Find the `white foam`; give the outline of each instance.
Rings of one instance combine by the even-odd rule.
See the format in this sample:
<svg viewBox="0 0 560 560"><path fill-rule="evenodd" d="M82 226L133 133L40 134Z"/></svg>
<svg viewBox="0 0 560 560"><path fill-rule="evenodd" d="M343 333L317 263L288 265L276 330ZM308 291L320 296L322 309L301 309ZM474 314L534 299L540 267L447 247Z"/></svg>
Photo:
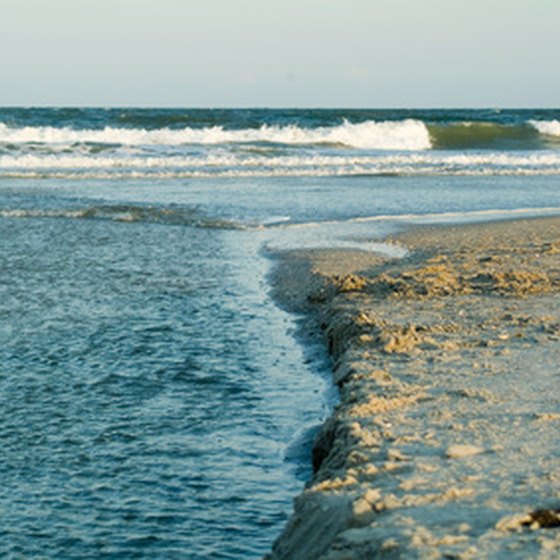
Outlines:
<svg viewBox="0 0 560 560"><path fill-rule="evenodd" d="M560 175L560 150L543 150L531 152L447 152L443 151L379 152L372 154L341 151L334 155L312 151L303 151L296 155L271 156L239 151L207 151L197 155L181 155L165 156L149 154L139 155L134 149L130 155L119 151L109 153L84 155L78 153L41 155L33 153L0 156L0 177L24 178L110 179L119 177L126 178L228 178L352 176L363 175L439 175L490 176L507 175L511 176Z"/></svg>
<svg viewBox="0 0 560 560"><path fill-rule="evenodd" d="M290 221L290 216L270 216L261 221L260 225L265 226L269 226L276 225L288 222Z"/></svg>
<svg viewBox="0 0 560 560"><path fill-rule="evenodd" d="M318 142L337 143L364 149L391 150L426 150L431 148L431 144L428 130L424 123L416 120L409 119L404 121L390 121L378 122L368 121L354 125L346 121L341 126L330 128L320 128L309 132L317 138L313 143Z"/></svg>
<svg viewBox="0 0 560 560"><path fill-rule="evenodd" d="M560 215L560 207L541 207L537 208L495 209L425 213L387 214L360 217L338 220L329 220L313 222L281 224L277 228L285 230L305 230L311 228L326 228L333 227L340 228L355 224L364 224L392 222L419 224L455 223L466 222L479 222L499 220L505 220L514 218L556 216Z"/></svg>
<svg viewBox="0 0 560 560"><path fill-rule="evenodd" d="M560 120L542 121L531 120L529 122L539 133L544 134L551 136L560 136Z"/></svg>
<svg viewBox="0 0 560 560"><path fill-rule="evenodd" d="M35 127L11 128L0 122L0 142L16 144L21 143L37 143L56 144L89 143L135 145L225 144L233 143L266 142L285 144L340 144L355 148L383 150L425 150L431 147L428 130L422 122L409 119L404 121L366 122L355 124L345 121L338 126L307 129L292 125L283 127L264 125L257 129L226 130L220 126L202 128L164 129L151 130L115 128L76 130L69 128Z"/></svg>
<svg viewBox="0 0 560 560"><path fill-rule="evenodd" d="M0 209L0 217L3 218L80 218L84 217L85 211L58 210L15 209Z"/></svg>
<svg viewBox="0 0 560 560"><path fill-rule="evenodd" d="M390 154L384 153L369 155L352 154L346 155L329 155L267 156L226 153L195 156L170 156L84 155L61 154L37 155L32 154L0 156L0 171L15 170L105 170L109 171L128 170L159 170L185 172L203 170L208 173L232 172L241 174L255 172L264 175L285 171L291 173L306 172L317 175L336 173L340 174L421 172L458 173L472 171L545 171L560 168L560 152L551 150L521 153L505 152L451 153L434 151Z"/></svg>

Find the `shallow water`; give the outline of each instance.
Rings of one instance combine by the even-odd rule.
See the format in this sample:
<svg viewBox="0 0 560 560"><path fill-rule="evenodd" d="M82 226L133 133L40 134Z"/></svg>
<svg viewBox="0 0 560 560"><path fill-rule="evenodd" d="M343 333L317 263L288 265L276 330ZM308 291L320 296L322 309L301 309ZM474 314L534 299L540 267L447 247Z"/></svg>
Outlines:
<svg viewBox="0 0 560 560"><path fill-rule="evenodd" d="M64 557L178 556L228 558L256 557L266 549L285 518L290 497L301 484L293 474L301 465L285 463L284 452L299 430L321 420L324 405L321 380L312 376L290 334L291 320L268 299L262 282L267 263L242 253L250 250L240 233L149 224L124 224L91 220L31 219L0 221L3 261L0 284L2 390L1 395L2 485L2 555Z"/></svg>

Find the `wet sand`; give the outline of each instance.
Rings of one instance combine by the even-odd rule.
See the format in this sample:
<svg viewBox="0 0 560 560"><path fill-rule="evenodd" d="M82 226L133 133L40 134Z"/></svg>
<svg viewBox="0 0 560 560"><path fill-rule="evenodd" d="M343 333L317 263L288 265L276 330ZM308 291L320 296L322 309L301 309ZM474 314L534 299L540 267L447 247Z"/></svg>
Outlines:
<svg viewBox="0 0 560 560"><path fill-rule="evenodd" d="M313 448L314 476L295 502L294 514L272 550L273 559L470 558L560 558L560 217L474 225L414 228L387 241L410 249L405 259L393 260L361 252L319 251L283 254L277 274L276 296L285 306L302 313L304 329L320 328L333 360L333 379L340 389L340 401L318 435Z"/></svg>

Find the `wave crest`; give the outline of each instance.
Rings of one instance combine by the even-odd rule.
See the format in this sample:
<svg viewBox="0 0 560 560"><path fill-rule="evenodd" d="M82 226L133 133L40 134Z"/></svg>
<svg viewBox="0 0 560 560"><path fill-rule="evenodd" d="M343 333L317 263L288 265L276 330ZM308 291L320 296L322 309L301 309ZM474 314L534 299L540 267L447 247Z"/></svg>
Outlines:
<svg viewBox="0 0 560 560"><path fill-rule="evenodd" d="M551 136L556 136L560 137L560 120L542 121L531 120L529 122L539 133L544 134Z"/></svg>
<svg viewBox="0 0 560 560"><path fill-rule="evenodd" d="M338 126L307 129L295 125L281 126L262 125L260 128L235 130L226 130L221 126L216 126L203 128L163 129L150 130L107 127L99 130L90 129L76 130L70 128L36 127L11 128L0 122L0 142L10 144L33 143L62 144L85 143L134 145L224 144L262 142L302 145L307 144L337 144L360 149L391 150L422 150L431 148L430 138L427 127L420 121L408 119L403 121L367 121L355 124L345 121Z"/></svg>

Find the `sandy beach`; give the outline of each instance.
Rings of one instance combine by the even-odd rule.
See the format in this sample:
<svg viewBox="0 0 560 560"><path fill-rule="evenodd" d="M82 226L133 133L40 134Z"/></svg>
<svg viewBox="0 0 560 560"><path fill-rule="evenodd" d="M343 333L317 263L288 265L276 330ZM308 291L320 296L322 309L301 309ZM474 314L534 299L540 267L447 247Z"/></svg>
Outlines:
<svg viewBox="0 0 560 560"><path fill-rule="evenodd" d="M276 296L287 307L302 314L302 330L320 329L332 358L334 382L340 387L340 401L319 433L313 448L314 477L295 501L294 514L273 548L272 559L471 558L556 558L560 556L560 464L559 457L560 400L558 369L560 358L560 218L549 218L468 225L413 228L386 241L409 250L406 257L393 260L366 253L346 251L318 251L283 254L276 276Z"/></svg>

